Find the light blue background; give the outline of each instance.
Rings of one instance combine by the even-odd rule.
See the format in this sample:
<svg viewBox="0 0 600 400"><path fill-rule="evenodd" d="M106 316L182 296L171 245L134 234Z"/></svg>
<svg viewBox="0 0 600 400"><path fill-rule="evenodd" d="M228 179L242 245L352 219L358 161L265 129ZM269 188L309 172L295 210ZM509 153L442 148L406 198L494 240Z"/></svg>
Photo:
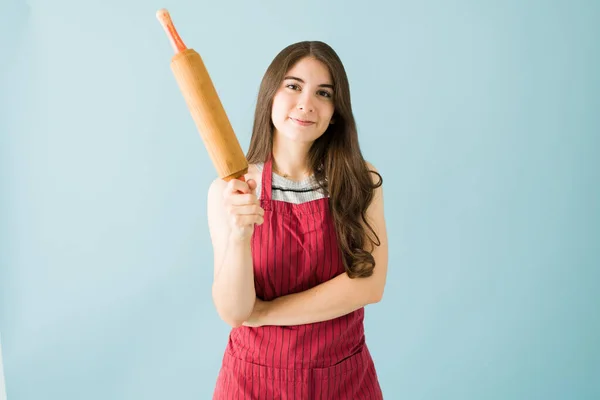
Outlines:
<svg viewBox="0 0 600 400"><path fill-rule="evenodd" d="M1 312L0 319L8 399L210 399L229 329L218 317L211 302L212 254L206 223L206 191L215 173L168 65L173 50L154 15L158 8L168 8L185 43L201 53L245 151L248 145L258 85L268 64L280 49L298 40L317 39L330 43L344 60L351 83L354 109L365 156L383 173L390 247L389 279L383 301L367 308L366 333L386 399L600 399L600 161L600 3L596 1L327 1L281 2L271 1L3 0L0 16L0 267Z"/></svg>

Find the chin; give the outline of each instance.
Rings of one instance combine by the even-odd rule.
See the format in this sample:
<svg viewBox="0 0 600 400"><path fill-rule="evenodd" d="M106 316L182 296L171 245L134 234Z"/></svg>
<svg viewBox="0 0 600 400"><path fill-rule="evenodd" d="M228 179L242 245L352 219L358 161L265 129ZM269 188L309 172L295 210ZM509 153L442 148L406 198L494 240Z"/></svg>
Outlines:
<svg viewBox="0 0 600 400"><path fill-rule="evenodd" d="M322 134L318 134L317 132L302 132L297 130L291 129L285 130L278 130L279 134L286 140L293 142L302 143L311 143L318 139Z"/></svg>
<svg viewBox="0 0 600 400"><path fill-rule="evenodd" d="M297 127L293 125L285 125L283 126L275 126L275 130L285 139L293 142L304 143L311 143L318 139L324 133L316 131L314 127L310 129L303 127Z"/></svg>

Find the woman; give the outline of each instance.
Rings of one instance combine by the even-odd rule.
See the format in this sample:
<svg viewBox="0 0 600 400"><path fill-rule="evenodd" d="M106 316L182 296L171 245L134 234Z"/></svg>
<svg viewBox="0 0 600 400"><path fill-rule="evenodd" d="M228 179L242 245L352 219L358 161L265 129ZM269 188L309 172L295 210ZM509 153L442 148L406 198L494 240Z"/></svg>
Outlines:
<svg viewBox="0 0 600 400"><path fill-rule="evenodd" d="M248 154L249 170L244 181L214 181L209 189L208 208L209 227L214 250L213 300L220 317L232 327L214 394L214 399L313 399L381 399L382 395L373 362L366 345L363 326L364 306L381 301L387 270L387 242L383 208L382 179L373 166L362 158L351 108L349 85L343 65L334 50L323 42L299 42L280 51L267 70L259 90L254 126Z"/></svg>

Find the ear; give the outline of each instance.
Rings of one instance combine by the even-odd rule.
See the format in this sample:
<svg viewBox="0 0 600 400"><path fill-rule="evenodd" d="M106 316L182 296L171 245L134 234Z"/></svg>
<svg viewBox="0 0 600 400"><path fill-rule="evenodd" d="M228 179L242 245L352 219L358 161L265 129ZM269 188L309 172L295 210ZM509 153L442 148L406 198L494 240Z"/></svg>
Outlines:
<svg viewBox="0 0 600 400"><path fill-rule="evenodd" d="M335 118L332 117L330 120L330 123L328 124L333 125L335 122Z"/></svg>

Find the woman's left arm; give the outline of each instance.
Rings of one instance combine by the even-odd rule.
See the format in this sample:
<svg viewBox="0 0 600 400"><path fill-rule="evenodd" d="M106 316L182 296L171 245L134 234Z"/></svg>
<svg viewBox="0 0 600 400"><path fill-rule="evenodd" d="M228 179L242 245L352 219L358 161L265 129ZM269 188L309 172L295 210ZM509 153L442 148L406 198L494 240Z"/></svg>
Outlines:
<svg viewBox="0 0 600 400"><path fill-rule="evenodd" d="M388 247L384 213L383 190L381 186L375 190L373 199L366 212L367 219L380 240L380 245L375 247L372 252L375 262L375 267L371 276L366 278L356 278L352 279L345 273L305 291L280 297L270 301L256 300L254 311L244 325L254 327L268 325L286 326L306 324L330 320L350 313L366 305L379 302L382 298L387 275L388 257ZM367 164L371 170L376 171L372 164Z"/></svg>

